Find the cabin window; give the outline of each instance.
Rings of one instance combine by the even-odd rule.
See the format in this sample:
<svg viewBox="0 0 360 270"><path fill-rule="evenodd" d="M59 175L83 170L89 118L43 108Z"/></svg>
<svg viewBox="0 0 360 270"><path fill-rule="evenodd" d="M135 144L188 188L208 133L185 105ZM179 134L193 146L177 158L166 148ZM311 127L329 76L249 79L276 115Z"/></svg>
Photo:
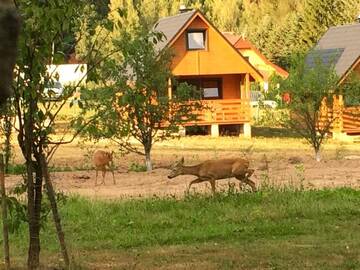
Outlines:
<svg viewBox="0 0 360 270"><path fill-rule="evenodd" d="M190 85L194 86L194 87L197 91L194 92L194 97L198 97L199 93L201 93L201 98L204 99L222 99L222 82L221 78L190 78L188 79L179 79L179 83L181 83L185 82Z"/></svg>
<svg viewBox="0 0 360 270"><path fill-rule="evenodd" d="M206 31L204 30L189 30L187 33L187 49L190 50L204 50L206 46Z"/></svg>
<svg viewBox="0 0 360 270"><path fill-rule="evenodd" d="M221 98L221 85L220 80L203 80L202 82L203 98L206 99L216 99Z"/></svg>

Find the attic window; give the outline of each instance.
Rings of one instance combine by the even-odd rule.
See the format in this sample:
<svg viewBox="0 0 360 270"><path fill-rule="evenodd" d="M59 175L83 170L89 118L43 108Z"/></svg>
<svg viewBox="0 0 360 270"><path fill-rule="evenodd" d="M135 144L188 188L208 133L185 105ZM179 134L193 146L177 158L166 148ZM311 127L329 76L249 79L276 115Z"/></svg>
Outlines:
<svg viewBox="0 0 360 270"><path fill-rule="evenodd" d="M205 49L206 31L204 30L189 30L187 33L187 49L190 50L203 50Z"/></svg>

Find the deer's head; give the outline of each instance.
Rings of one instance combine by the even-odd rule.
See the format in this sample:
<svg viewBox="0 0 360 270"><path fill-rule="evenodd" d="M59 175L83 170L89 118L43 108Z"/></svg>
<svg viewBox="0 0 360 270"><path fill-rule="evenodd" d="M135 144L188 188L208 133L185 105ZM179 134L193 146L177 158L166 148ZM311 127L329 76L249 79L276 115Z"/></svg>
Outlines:
<svg viewBox="0 0 360 270"><path fill-rule="evenodd" d="M168 176L169 179L171 179L180 175L182 175L183 171L184 159L183 156L181 160L176 162L172 165L170 169L171 169L171 171L169 175Z"/></svg>

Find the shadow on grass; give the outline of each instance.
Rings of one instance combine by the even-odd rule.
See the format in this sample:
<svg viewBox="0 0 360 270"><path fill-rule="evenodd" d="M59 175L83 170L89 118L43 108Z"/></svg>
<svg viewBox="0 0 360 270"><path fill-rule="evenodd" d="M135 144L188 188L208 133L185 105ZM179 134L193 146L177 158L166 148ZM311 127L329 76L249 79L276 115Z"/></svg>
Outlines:
<svg viewBox="0 0 360 270"><path fill-rule="evenodd" d="M272 138L276 137L285 138L301 138L301 136L293 131L288 129L282 128L269 127L265 127L253 126L252 129L252 136L255 137L261 137Z"/></svg>

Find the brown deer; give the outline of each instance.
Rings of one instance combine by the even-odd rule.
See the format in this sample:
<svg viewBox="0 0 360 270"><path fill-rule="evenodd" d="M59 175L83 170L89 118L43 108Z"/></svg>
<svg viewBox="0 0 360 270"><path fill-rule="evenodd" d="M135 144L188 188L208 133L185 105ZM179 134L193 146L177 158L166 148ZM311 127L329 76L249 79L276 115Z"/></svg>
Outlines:
<svg viewBox="0 0 360 270"><path fill-rule="evenodd" d="M171 168L171 172L168 176L169 180L180 175L193 175L199 177L189 183L188 189L189 191L192 184L199 183L206 181L210 182L213 193L215 193L215 180L230 178L234 177L240 181L250 186L255 193L256 189L255 183L248 178L253 174L254 170L249 168L249 161L245 159L239 158L230 159L210 160L204 161L204 162L194 166L184 166L184 157L179 161L175 162Z"/></svg>
<svg viewBox="0 0 360 270"><path fill-rule="evenodd" d="M112 166L109 164L113 162L113 152L109 152L101 150L96 150L93 156L93 164L95 168L96 172L96 176L95 185L97 185L97 183L98 171L101 170L102 172L102 180L101 184L105 184L106 167L110 168L108 169L112 172L113 178L113 182L115 186L116 183Z"/></svg>

